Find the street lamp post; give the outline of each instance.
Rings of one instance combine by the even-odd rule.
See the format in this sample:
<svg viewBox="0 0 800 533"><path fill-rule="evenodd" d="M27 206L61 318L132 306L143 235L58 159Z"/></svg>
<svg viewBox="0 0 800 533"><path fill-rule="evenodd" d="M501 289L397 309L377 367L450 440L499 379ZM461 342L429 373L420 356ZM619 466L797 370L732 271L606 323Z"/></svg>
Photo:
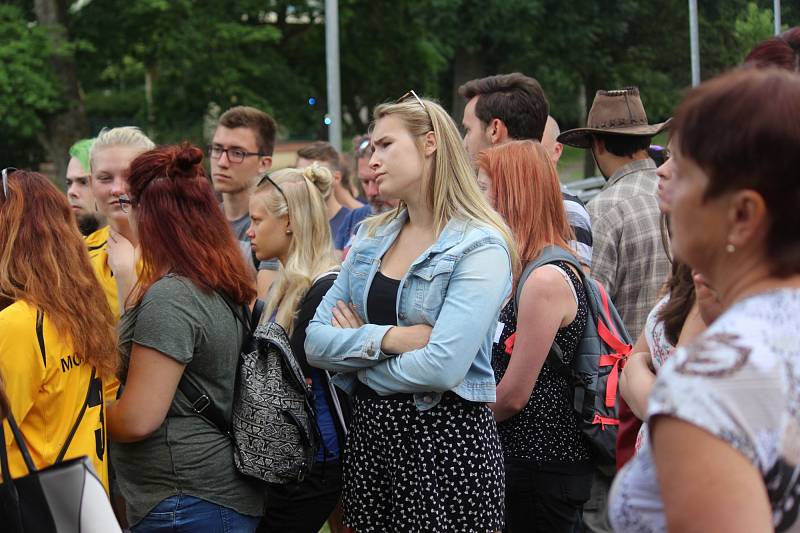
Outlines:
<svg viewBox="0 0 800 533"><path fill-rule="evenodd" d="M697 0L689 0L690 41L691 57L691 64L692 86L696 86L700 84L700 56L699 47L698 24Z"/></svg>
<svg viewBox="0 0 800 533"><path fill-rule="evenodd" d="M338 0L325 0L325 26L326 48L327 96L328 109L327 120L329 130L329 141L337 151L341 153L342 145L341 93L340 78Z"/></svg>

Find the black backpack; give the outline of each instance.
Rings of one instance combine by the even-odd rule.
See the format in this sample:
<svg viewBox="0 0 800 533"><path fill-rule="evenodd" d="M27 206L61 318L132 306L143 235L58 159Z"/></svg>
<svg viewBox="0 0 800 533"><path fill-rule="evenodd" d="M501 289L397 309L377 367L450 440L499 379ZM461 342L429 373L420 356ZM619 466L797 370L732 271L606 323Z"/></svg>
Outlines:
<svg viewBox="0 0 800 533"><path fill-rule="evenodd" d="M597 281L585 275L577 259L559 246L547 246L535 260L526 265L519 279L514 300L515 317L525 281L535 269L547 264L563 261L575 267L582 280L588 305L587 326L579 342L571 366L563 362L563 352L555 341L551 347L545 363L566 378L573 387L574 399L573 406L578 415L578 424L596 464L614 466L616 441L619 422L617 402L619 373L632 347L631 339L618 312L608 297L604 287Z"/></svg>

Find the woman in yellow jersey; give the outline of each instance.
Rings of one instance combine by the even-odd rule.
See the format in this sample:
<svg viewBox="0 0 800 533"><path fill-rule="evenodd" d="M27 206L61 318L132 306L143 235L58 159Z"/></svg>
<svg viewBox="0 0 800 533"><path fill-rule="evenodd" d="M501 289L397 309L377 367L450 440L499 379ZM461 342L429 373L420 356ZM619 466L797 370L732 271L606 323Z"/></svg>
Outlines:
<svg viewBox="0 0 800 533"><path fill-rule="evenodd" d="M126 174L132 160L142 153L153 148L155 144L136 127L120 127L101 131L95 140L90 151L90 160L92 189L99 213L106 218L108 225L87 236L86 240L92 265L105 293L109 305L116 320L120 317L119 294L122 293L124 298L135 280L134 271L134 247L137 243L129 223L127 214L121 209L118 199L126 190Z"/></svg>
<svg viewBox="0 0 800 533"><path fill-rule="evenodd" d="M38 173L4 170L0 201L0 372L3 376L11 413L21 430L36 467L46 467L59 461L87 455L107 488L108 475L106 441L105 401L109 400L106 389L115 379L117 356L114 320L95 278L71 209L64 195L47 179ZM6 440L12 476L17 477L28 473L16 441Z"/></svg>

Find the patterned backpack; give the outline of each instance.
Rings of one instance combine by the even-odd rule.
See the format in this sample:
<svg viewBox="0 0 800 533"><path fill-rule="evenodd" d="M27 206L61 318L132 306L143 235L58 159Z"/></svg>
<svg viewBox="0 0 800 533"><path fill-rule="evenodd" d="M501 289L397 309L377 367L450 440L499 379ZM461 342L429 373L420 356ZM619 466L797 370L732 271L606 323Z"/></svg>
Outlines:
<svg viewBox="0 0 800 533"><path fill-rule="evenodd" d="M578 424L595 464L614 466L617 431L619 424L617 401L619 372L632 347L631 340L615 307L608 297L602 284L585 275L580 265L574 256L557 246L547 246L537 258L526 266L520 277L514 299L514 310L516 314L524 283L534 270L546 264L562 261L574 266L582 279L588 305L587 326L579 342L571 365L564 364L562 349L554 342L545 361L551 368L566 378L573 387L573 405L578 417Z"/></svg>
<svg viewBox="0 0 800 533"><path fill-rule="evenodd" d="M257 299L252 314L246 306L238 307L223 293L219 293L239 321L245 325L245 336L238 363L230 426L228 419L203 391L197 387L184 375L178 386L191 404L194 411L233 440L235 466L241 473L266 482L279 484L303 480L314 464L314 458L321 441L315 414L312 390L294 356L287 333L279 324L271 322L258 325L264 306L263 301Z"/></svg>
<svg viewBox="0 0 800 533"><path fill-rule="evenodd" d="M314 464L314 458L320 443L311 388L293 354L287 333L278 323L270 322L258 326L254 331L250 347L241 354L235 391L232 419L235 464L241 473L272 483L284 483L302 480Z"/></svg>

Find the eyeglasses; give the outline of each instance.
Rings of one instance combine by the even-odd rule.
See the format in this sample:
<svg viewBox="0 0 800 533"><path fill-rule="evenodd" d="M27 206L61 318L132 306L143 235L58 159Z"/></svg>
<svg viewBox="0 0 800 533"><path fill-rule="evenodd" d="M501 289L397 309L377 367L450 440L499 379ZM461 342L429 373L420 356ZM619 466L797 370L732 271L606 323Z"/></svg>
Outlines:
<svg viewBox="0 0 800 533"><path fill-rule="evenodd" d="M223 153L227 154L228 160L232 163L238 164L243 162L246 157L255 156L262 156L267 155L260 152L250 152L237 148L225 148L219 145L212 144L207 146L207 151L210 158L215 159L220 159Z"/></svg>
<svg viewBox="0 0 800 533"><path fill-rule="evenodd" d="M426 112L428 111L423 101L417 94L414 90L410 90L394 102L399 103L411 96L415 99Z"/></svg>
<svg viewBox="0 0 800 533"><path fill-rule="evenodd" d="M121 210L126 214L130 212L130 209L133 203L129 196L125 194L119 196L118 200Z"/></svg>
<svg viewBox="0 0 800 533"><path fill-rule="evenodd" d="M270 183L281 195L287 207L287 218L289 217L288 212L289 204L288 199L285 193L281 187L266 173L260 180L257 185L257 188L261 186L266 182Z"/></svg>
<svg viewBox="0 0 800 533"><path fill-rule="evenodd" d="M4 198L8 198L8 174L18 170L14 167L7 167L2 170L2 186Z"/></svg>
<svg viewBox="0 0 800 533"><path fill-rule="evenodd" d="M355 152L357 159L364 157L369 154L370 148L370 139L367 135L359 141L356 146Z"/></svg>

